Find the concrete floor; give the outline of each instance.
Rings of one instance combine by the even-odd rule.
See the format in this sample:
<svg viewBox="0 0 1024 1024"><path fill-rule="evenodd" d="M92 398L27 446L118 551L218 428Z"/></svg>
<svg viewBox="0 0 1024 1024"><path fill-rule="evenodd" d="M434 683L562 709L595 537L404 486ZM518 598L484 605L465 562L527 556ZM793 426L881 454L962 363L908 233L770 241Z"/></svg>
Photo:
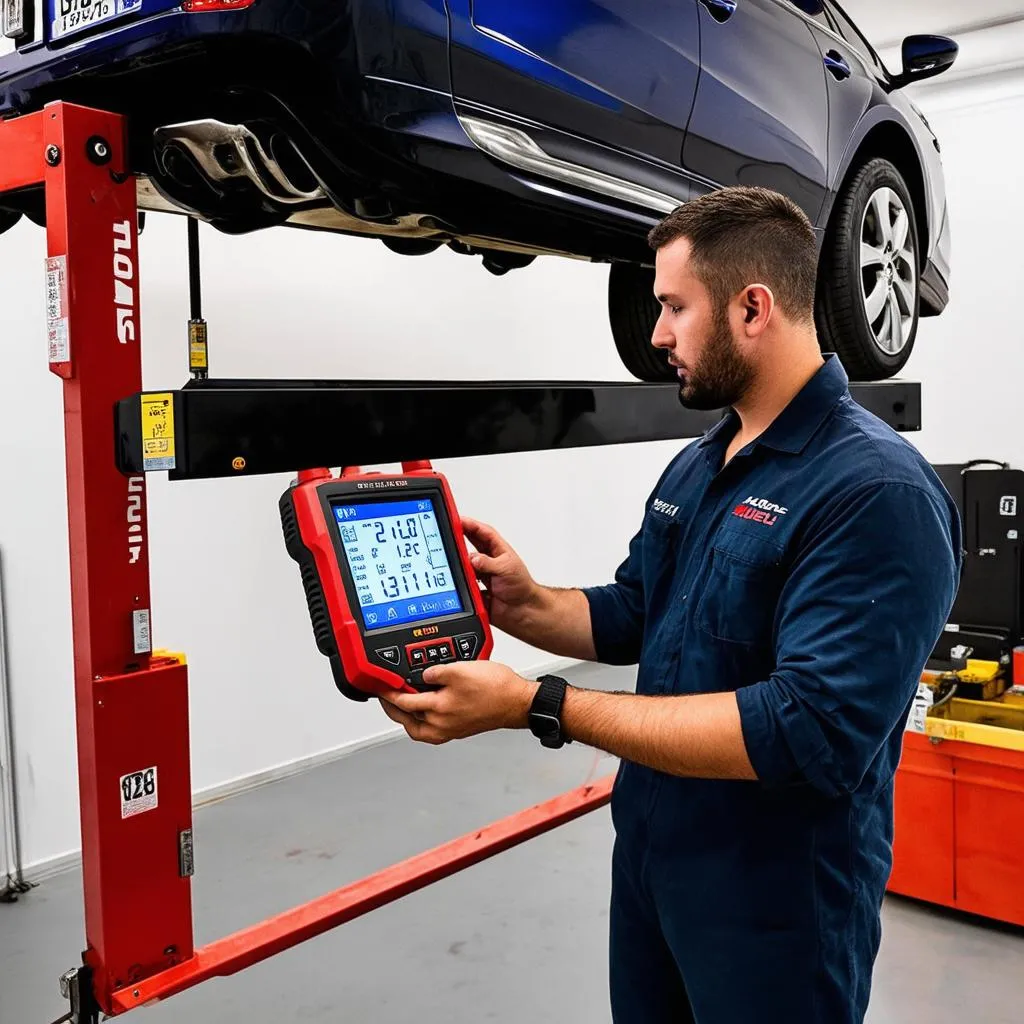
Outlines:
<svg viewBox="0 0 1024 1024"><path fill-rule="evenodd" d="M229 979L215 980L133 1016L151 1024L179 1020L218 1024L278 1024L282 1021L398 1022L599 1024L609 1020L606 998L606 910L611 831L606 808ZM430 749L400 740L199 810L195 817L197 870L193 890L198 943L210 941L464 832L613 770L614 762L577 746L549 753L525 735L508 733ZM876 972L869 1024L1018 1024L1024 1017L1024 933L890 898L885 909L885 939ZM82 930L80 876L75 871L48 881L15 905L0 905L0 1024L45 1024L65 1012L55 979L78 961ZM597 688L626 688L632 682L623 670L588 667L571 672L573 680Z"/></svg>

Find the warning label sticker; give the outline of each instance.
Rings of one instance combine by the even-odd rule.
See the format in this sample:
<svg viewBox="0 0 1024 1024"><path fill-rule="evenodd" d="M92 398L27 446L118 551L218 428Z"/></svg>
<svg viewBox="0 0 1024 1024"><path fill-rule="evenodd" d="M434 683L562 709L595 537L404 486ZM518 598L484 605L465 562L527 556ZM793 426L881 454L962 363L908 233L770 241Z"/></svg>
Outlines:
<svg viewBox="0 0 1024 1024"><path fill-rule="evenodd" d="M48 257L46 261L46 308L49 363L62 363L70 361L70 350L68 320L68 300L67 263L66 256Z"/></svg>
<svg viewBox="0 0 1024 1024"><path fill-rule="evenodd" d="M121 798L121 818L125 819L147 811L156 809L158 805L157 776L156 766L122 776L120 780Z"/></svg>
<svg viewBox="0 0 1024 1024"><path fill-rule="evenodd" d="M141 435L143 459L144 471L174 470L176 465L175 451L173 394L168 393L148 393L141 396Z"/></svg>

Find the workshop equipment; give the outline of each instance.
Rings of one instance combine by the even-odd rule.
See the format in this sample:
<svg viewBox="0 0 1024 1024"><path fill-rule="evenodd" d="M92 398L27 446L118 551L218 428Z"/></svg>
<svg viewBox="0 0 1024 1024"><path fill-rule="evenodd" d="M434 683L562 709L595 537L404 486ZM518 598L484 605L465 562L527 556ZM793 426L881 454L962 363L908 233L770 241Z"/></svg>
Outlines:
<svg viewBox="0 0 1024 1024"><path fill-rule="evenodd" d="M355 701L400 689L422 690L422 674L430 665L488 657L493 643L485 607L468 554L459 516L447 480L425 461L403 464L403 474L362 473L358 467L346 467L337 479L327 469L305 470L279 500L287 551L299 564L318 649L329 658L338 690Z"/></svg>
<svg viewBox="0 0 1024 1024"><path fill-rule="evenodd" d="M1024 636L1022 593L1024 580L1024 472L987 460L976 460L963 465L940 465L933 467L956 502L962 521L964 557L961 581L950 617L927 666L936 671L953 671L964 667L967 658L995 662L1001 667L1000 682L983 694L976 684L964 681L959 689L961 696L993 698L1014 683L1012 653Z"/></svg>
<svg viewBox="0 0 1024 1024"><path fill-rule="evenodd" d="M1020 884L1020 851L1024 845L1024 671L1021 518L1024 514L1024 473L1001 463L980 460L964 464L935 467L960 509L964 534L964 570L950 619L927 665L909 721L896 781L894 859L889 891L1024 926L1024 888Z"/></svg>

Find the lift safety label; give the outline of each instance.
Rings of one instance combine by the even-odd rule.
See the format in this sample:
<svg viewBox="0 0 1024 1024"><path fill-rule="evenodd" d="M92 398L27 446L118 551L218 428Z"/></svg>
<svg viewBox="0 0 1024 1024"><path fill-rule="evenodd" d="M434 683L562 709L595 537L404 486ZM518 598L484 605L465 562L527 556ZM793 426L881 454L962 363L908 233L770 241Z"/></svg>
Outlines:
<svg viewBox="0 0 1024 1024"><path fill-rule="evenodd" d="M158 805L157 776L156 766L122 776L120 780L121 800L121 818L125 819L144 812L156 809Z"/></svg>
<svg viewBox="0 0 1024 1024"><path fill-rule="evenodd" d="M152 647L150 625L150 614L149 609L133 609L133 652L138 655L151 653Z"/></svg>
<svg viewBox="0 0 1024 1024"><path fill-rule="evenodd" d="M70 352L68 322L68 292L67 261L64 255L46 259L46 304L48 347L48 363L65 363L70 361Z"/></svg>
<svg viewBox="0 0 1024 1024"><path fill-rule="evenodd" d="M175 448L173 395L169 393L152 393L141 395L141 434L143 461L144 471L174 470L175 466Z"/></svg>

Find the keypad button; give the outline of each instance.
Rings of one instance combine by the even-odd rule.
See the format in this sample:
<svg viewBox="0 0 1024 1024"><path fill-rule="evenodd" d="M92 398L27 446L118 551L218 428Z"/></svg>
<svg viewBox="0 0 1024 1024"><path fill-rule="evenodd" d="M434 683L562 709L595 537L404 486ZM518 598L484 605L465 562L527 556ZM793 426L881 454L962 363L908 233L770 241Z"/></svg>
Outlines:
<svg viewBox="0 0 1024 1024"><path fill-rule="evenodd" d="M478 645L478 638L476 634L465 634L457 637L455 639L460 659L465 660L471 660L475 656Z"/></svg>
<svg viewBox="0 0 1024 1024"><path fill-rule="evenodd" d="M407 655L410 665L415 668L425 666L427 662L425 649L421 647L413 647L411 646L407 648Z"/></svg>
<svg viewBox="0 0 1024 1024"><path fill-rule="evenodd" d="M402 659L401 653L397 645L385 648L377 649L376 652L377 656L392 666L397 667L401 665Z"/></svg>

